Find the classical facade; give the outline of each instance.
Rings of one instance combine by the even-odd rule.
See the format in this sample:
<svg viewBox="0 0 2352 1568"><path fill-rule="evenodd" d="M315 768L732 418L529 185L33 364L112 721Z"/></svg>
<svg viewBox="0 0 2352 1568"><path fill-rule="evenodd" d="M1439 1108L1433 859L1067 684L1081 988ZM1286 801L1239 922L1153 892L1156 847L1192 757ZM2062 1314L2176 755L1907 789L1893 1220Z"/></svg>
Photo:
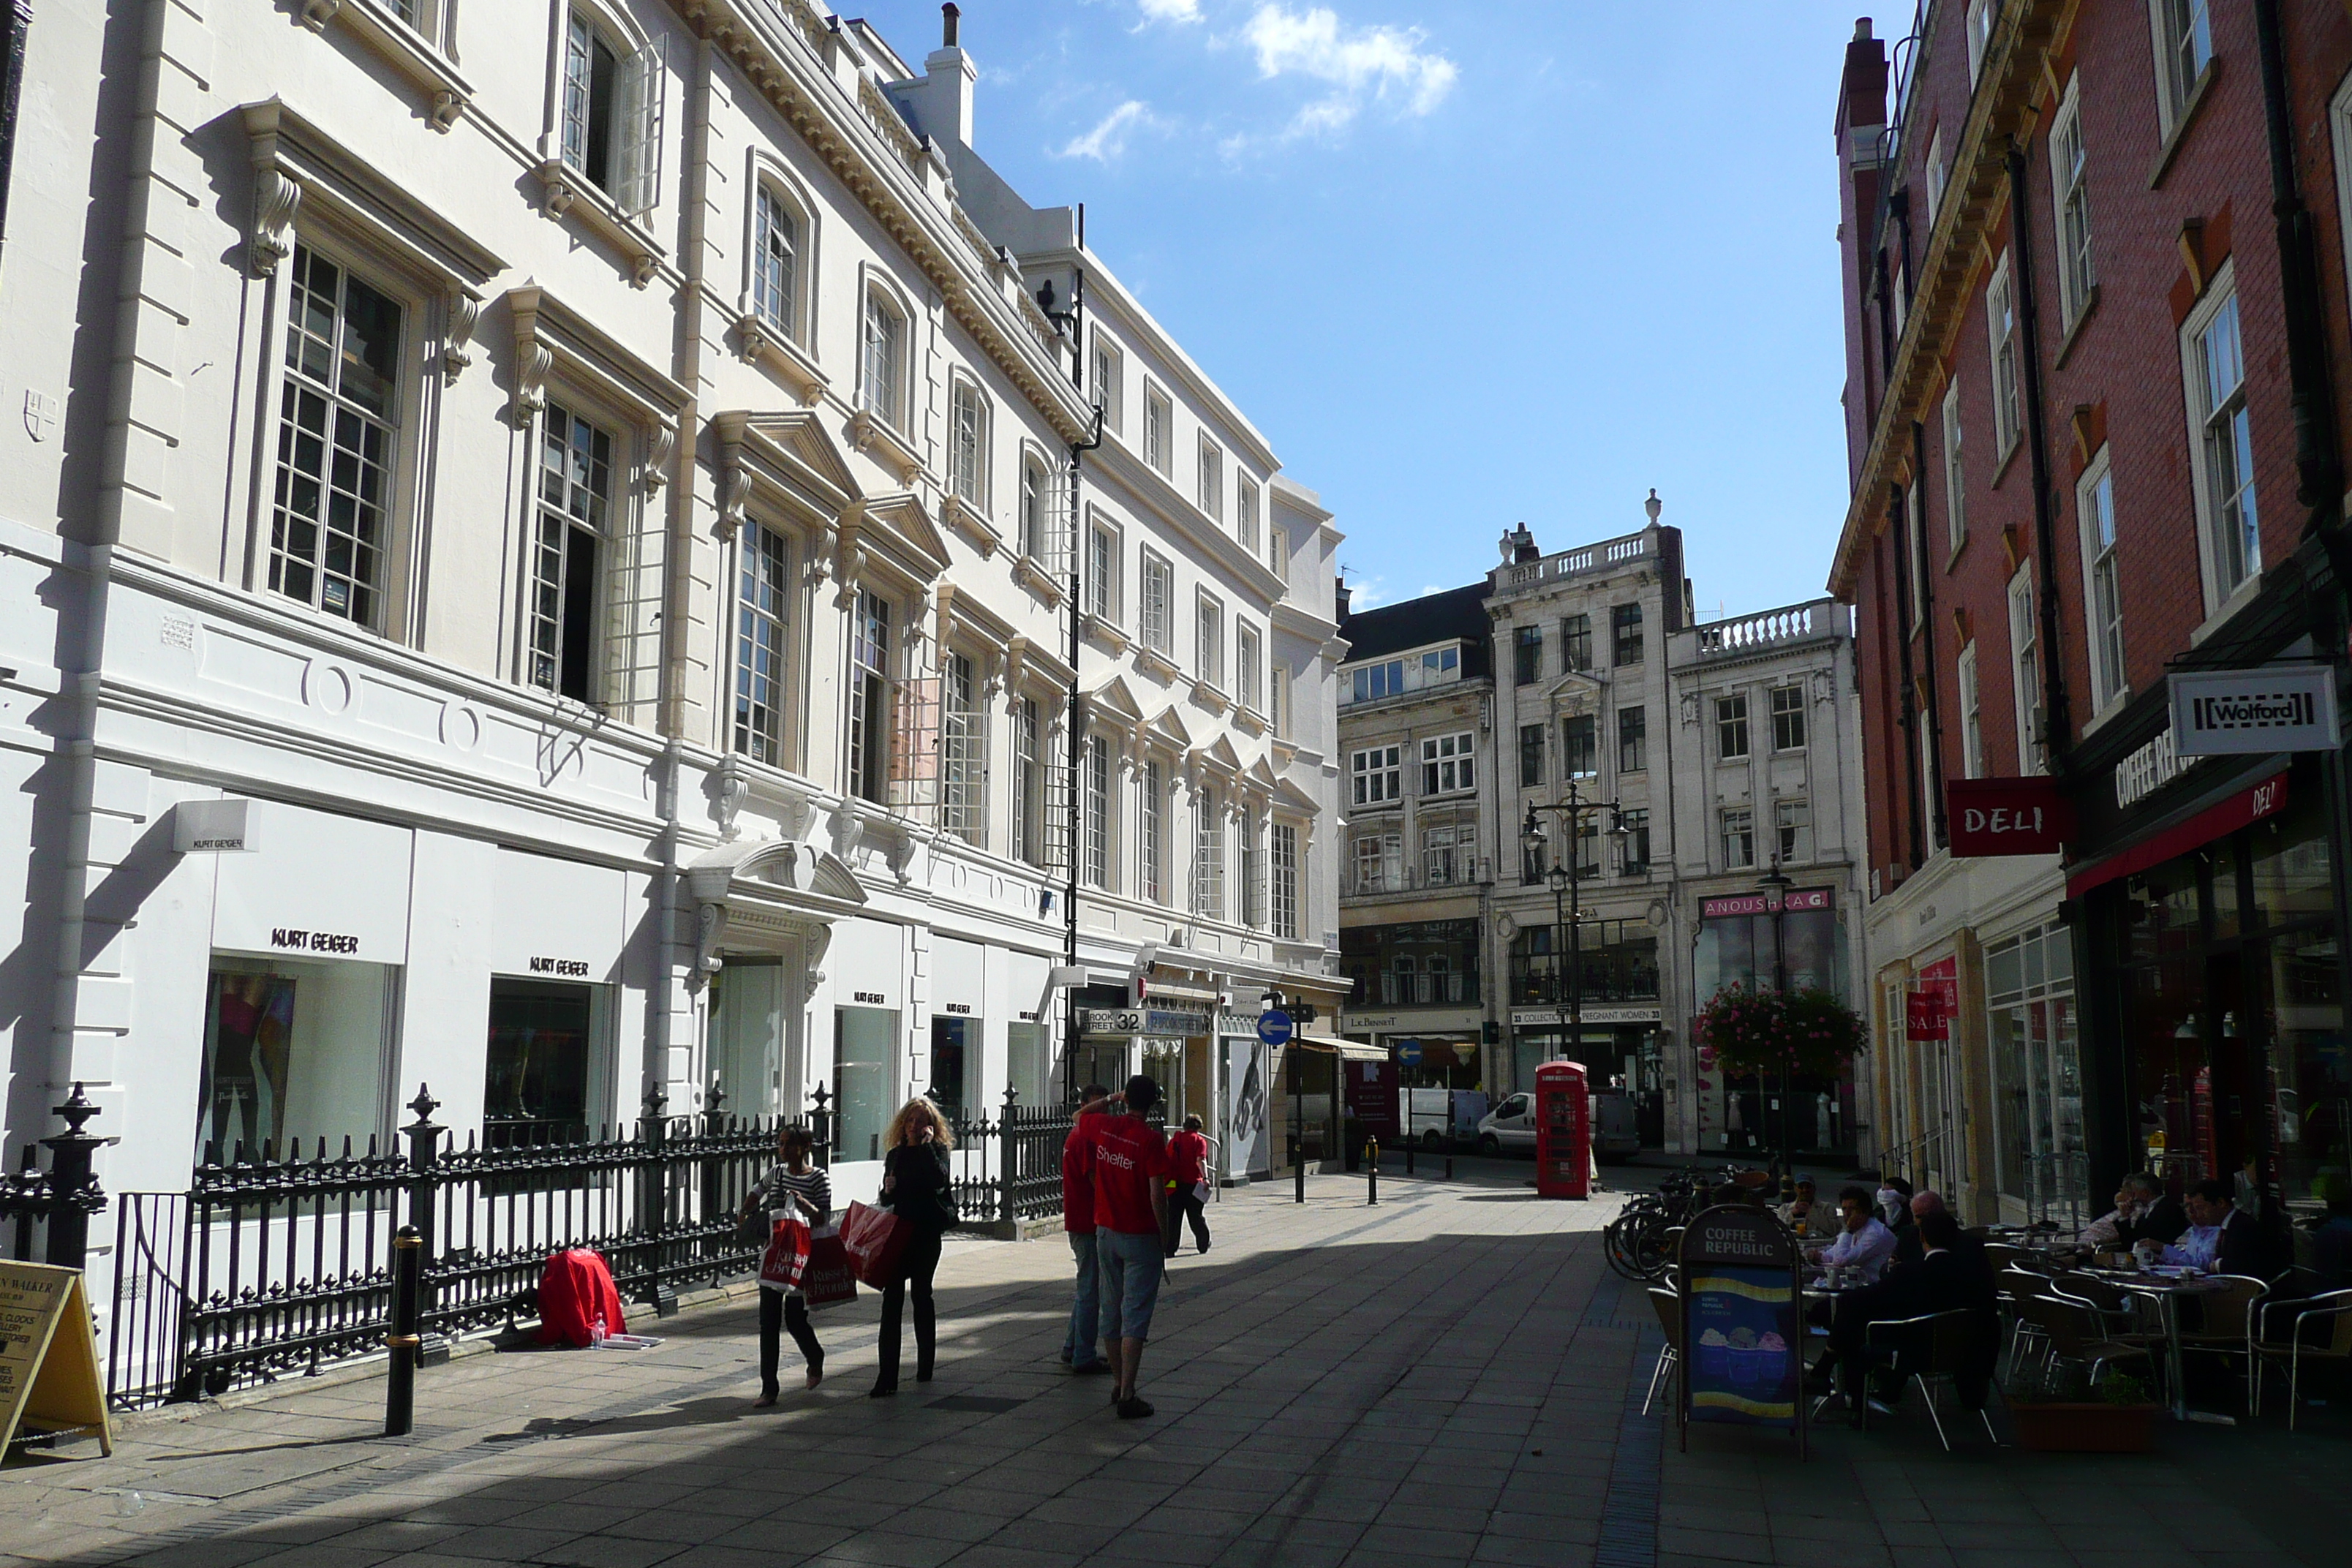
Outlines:
<svg viewBox="0 0 2352 1568"><path fill-rule="evenodd" d="M974 65L952 37L917 70L870 28L808 1L572 0L524 31L490 11L332 0L320 5L47 10L31 30L29 76L50 94L16 147L0 341L13 416L0 442L0 715L7 854L28 910L8 964L7 1159L51 1129L47 1108L76 1080L102 1105L109 1190L178 1190L205 1146L382 1139L421 1081L460 1142L562 1139L665 1105L794 1115L832 1096L844 1191L871 1181L883 1121L911 1093L971 1114L1150 1062L1220 1136L1228 1172L1266 1169L1266 1061L1248 1030L1265 988L1336 1004L1333 520L1087 245L1074 209L1030 207L972 151Z"/></svg>
<svg viewBox="0 0 2352 1568"><path fill-rule="evenodd" d="M1849 616L1826 601L1695 626L1681 538L1653 495L1643 530L1547 554L1523 524L1501 538L1502 563L1474 584L1345 616L1339 710L1348 821L1341 872L1341 960L1355 987L1342 1021L1349 1037L1419 1058L1399 1069L1402 1083L1481 1089L1495 1100L1531 1086L1538 1063L1567 1057L1632 1092L1644 1143L1681 1151L1753 1152L1788 1137L1801 1148L1851 1150L1870 1107L1851 1080L1799 1085L1787 1109L1700 1072L1689 1040L1692 1015L1723 984L1822 984L1858 996L1859 770ZM1792 879L1786 902L1759 879L1777 868Z"/></svg>

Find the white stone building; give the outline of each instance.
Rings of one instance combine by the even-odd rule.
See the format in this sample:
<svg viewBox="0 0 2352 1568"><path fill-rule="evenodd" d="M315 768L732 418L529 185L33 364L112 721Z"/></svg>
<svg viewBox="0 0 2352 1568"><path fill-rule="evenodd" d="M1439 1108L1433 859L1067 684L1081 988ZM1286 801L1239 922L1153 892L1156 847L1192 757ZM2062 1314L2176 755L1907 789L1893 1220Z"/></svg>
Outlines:
<svg viewBox="0 0 2352 1568"><path fill-rule="evenodd" d="M420 1081L457 1134L495 1142L632 1119L648 1086L691 1111L716 1076L734 1111L803 1113L821 1082L839 1100L839 1184L858 1194L884 1118L913 1092L974 1112L1151 1059L1215 1130L1274 1070L1246 1032L1266 986L1335 1004L1333 526L1259 434L1088 249L1073 208L1030 208L971 149L975 66L952 46L911 68L874 31L808 0L568 0L535 12L426 0L47 7L34 26L0 300L0 847L26 909L0 981L10 1023L5 1158L47 1131L61 1086L82 1079L101 1105L109 1191L179 1188L203 1141L383 1137ZM1063 944L1074 852L1080 1000L1119 1003L1140 971L1159 1001L1138 1032L1072 1040ZM1074 683L1082 723L1074 833L1067 755ZM1223 1152L1232 1171L1266 1168L1264 1133Z"/></svg>

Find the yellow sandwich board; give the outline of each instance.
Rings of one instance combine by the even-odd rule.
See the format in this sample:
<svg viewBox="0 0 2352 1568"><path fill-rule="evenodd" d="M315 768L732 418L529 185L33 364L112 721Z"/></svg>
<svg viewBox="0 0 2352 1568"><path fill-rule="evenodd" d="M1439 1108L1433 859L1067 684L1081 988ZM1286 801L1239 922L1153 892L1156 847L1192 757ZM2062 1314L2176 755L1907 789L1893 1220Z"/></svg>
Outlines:
<svg viewBox="0 0 2352 1568"><path fill-rule="evenodd" d="M20 1425L28 1432L95 1431L104 1454L111 1454L111 1437L83 1277L79 1269L0 1259L0 1452L16 1437Z"/></svg>

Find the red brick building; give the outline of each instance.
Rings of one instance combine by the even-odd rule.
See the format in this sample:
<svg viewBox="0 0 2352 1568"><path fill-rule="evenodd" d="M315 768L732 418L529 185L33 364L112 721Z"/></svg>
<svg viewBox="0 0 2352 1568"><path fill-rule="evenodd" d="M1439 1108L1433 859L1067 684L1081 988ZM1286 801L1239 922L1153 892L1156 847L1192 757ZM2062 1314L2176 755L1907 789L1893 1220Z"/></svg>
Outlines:
<svg viewBox="0 0 2352 1568"><path fill-rule="evenodd" d="M1873 898L1866 937L1878 976L1874 1061L1889 1166L1959 1192L1972 1218L2069 1216L2127 1169L2155 1164L2172 1182L2231 1176L2289 1246L2288 1222L2352 1195L2352 1076L2343 1036L2344 796L2339 734L2319 749L2189 755L2212 742L2174 735L2169 685L2179 672L2341 686L2352 550L2344 531L2352 118L2352 5L2327 0L1927 0L1891 47L1864 20L1847 49L1837 112L1853 496L1829 585L1858 610ZM2028 856L1954 854L1968 780L2040 779L1999 795L2063 803L2076 819L2063 846Z"/></svg>

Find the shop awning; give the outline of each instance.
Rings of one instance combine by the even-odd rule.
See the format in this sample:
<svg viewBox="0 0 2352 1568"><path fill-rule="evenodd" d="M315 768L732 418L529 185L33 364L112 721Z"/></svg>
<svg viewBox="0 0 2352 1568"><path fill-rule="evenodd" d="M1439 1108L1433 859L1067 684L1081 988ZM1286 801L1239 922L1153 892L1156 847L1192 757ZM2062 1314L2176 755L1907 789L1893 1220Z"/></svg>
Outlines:
<svg viewBox="0 0 2352 1568"><path fill-rule="evenodd" d="M1391 1057L1389 1049L1383 1047L1350 1041L1336 1037L1300 1033L1294 1035L1288 1045L1294 1047L1334 1055L1344 1059L1377 1062L1385 1062Z"/></svg>
<svg viewBox="0 0 2352 1568"><path fill-rule="evenodd" d="M2066 895L2075 899L2104 884L2158 866L2240 828L2282 811L2286 804L2289 773L2283 771L2151 836L2139 844L2093 864L2070 869Z"/></svg>
<svg viewBox="0 0 2352 1568"><path fill-rule="evenodd" d="M1215 988L1169 981L1154 976L1147 977L1145 987L1145 1004L1189 1003L1213 1008L1222 1001L1222 994Z"/></svg>

